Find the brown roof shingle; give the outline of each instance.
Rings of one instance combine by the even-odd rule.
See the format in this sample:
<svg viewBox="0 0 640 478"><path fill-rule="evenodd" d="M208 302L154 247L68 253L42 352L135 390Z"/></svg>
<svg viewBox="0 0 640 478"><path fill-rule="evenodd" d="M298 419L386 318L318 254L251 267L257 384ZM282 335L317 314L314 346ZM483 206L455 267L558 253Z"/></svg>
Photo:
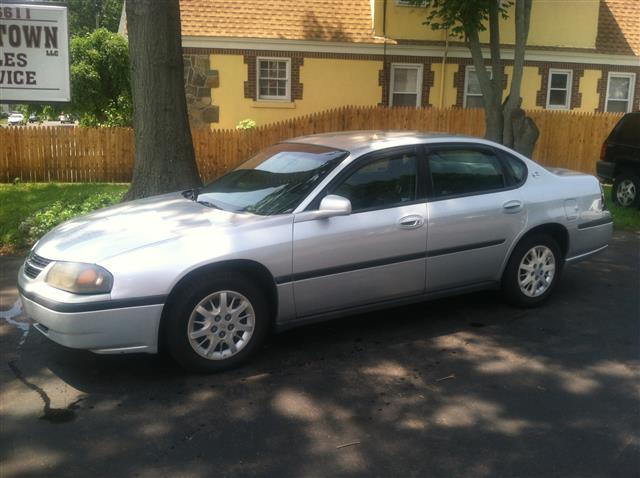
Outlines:
<svg viewBox="0 0 640 478"><path fill-rule="evenodd" d="M373 38L371 7L370 0L180 0L182 27L182 35L187 36L205 36L226 37L332 41L366 43L376 43L380 40Z"/></svg>
<svg viewBox="0 0 640 478"><path fill-rule="evenodd" d="M598 27L598 33L596 41L596 49L601 52L605 53L640 56L640 0L601 0L600 5Z"/></svg>

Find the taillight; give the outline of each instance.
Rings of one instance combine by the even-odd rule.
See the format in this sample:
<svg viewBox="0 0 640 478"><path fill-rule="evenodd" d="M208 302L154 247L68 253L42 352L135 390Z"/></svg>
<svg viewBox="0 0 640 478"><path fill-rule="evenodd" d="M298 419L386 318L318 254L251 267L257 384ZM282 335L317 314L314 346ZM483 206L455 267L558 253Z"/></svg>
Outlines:
<svg viewBox="0 0 640 478"><path fill-rule="evenodd" d="M600 160L604 161L605 160L607 145L606 141L602 143L600 154Z"/></svg>

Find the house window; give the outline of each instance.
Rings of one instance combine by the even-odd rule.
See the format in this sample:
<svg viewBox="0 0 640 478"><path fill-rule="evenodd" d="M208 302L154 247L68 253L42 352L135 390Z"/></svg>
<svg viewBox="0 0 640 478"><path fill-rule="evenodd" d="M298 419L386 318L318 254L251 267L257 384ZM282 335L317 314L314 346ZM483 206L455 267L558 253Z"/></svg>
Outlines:
<svg viewBox="0 0 640 478"><path fill-rule="evenodd" d="M477 74L474 66L467 66L466 70L464 92L465 92L463 106L466 108L481 108L484 106L482 97L483 96ZM489 75L489 78L492 79L492 71L490 67L485 67Z"/></svg>
<svg viewBox="0 0 640 478"><path fill-rule="evenodd" d="M416 64L391 64L391 71L390 97L389 104L392 106L410 106L417 107L421 105L423 70L423 66Z"/></svg>
<svg viewBox="0 0 640 478"><path fill-rule="evenodd" d="M560 70L550 69L549 74L547 100L547 109L570 109L571 90L572 80L572 70Z"/></svg>
<svg viewBox="0 0 640 478"><path fill-rule="evenodd" d="M275 58L257 58L257 100L274 100L289 101L291 97L290 91L291 59Z"/></svg>
<svg viewBox="0 0 640 478"><path fill-rule="evenodd" d="M631 73L624 73L610 72L608 77L605 112L630 112L632 108L633 96L635 85L635 74Z"/></svg>
<svg viewBox="0 0 640 478"><path fill-rule="evenodd" d="M416 7L422 7L426 6L426 1L422 1L418 3L416 0L396 0L396 4L397 6Z"/></svg>

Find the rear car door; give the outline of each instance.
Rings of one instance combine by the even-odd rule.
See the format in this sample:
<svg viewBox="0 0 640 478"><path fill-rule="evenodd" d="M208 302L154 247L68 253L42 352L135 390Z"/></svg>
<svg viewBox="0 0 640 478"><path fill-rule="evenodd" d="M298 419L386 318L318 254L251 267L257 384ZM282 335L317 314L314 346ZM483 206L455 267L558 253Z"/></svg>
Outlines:
<svg viewBox="0 0 640 478"><path fill-rule="evenodd" d="M324 194L334 194L350 199L352 206L352 214L304 222L295 222L293 237L293 279L297 317L303 317L406 296L417 295L424 293L426 241L426 201L423 188L424 181L418 181L419 160L416 147L412 146L377 152L360 158L338 176L326 190Z"/></svg>
<svg viewBox="0 0 640 478"><path fill-rule="evenodd" d="M428 292L472 285L499 280L504 259L514 239L526 224L526 210L519 187L526 179L527 173L526 165L517 159L509 160L498 151L484 145L468 143L438 146L427 145L428 187L429 194L428 211L427 272L426 288Z"/></svg>

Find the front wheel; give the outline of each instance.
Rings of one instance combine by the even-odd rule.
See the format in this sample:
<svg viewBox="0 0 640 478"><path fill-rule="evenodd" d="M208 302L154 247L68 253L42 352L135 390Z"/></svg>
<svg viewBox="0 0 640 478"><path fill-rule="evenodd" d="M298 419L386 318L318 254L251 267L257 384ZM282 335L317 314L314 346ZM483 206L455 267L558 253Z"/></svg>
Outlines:
<svg viewBox="0 0 640 478"><path fill-rule="evenodd" d="M199 277L200 284L176 297L168 312L165 338L170 353L185 369L198 372L213 372L231 369L245 361L257 352L265 341L269 327L268 307L262 291L251 282L239 275L225 272L224 277L209 278Z"/></svg>
<svg viewBox="0 0 640 478"><path fill-rule="evenodd" d="M537 234L523 239L515 248L509 260L502 279L502 289L508 302L521 307L535 307L546 301L551 294L559 278L563 262L560 249L556 241L550 236L546 234Z"/></svg>
<svg viewBox="0 0 640 478"><path fill-rule="evenodd" d="M617 204L623 207L640 207L640 178L635 174L629 171L622 171L615 179L612 190L612 198L615 204Z"/></svg>

